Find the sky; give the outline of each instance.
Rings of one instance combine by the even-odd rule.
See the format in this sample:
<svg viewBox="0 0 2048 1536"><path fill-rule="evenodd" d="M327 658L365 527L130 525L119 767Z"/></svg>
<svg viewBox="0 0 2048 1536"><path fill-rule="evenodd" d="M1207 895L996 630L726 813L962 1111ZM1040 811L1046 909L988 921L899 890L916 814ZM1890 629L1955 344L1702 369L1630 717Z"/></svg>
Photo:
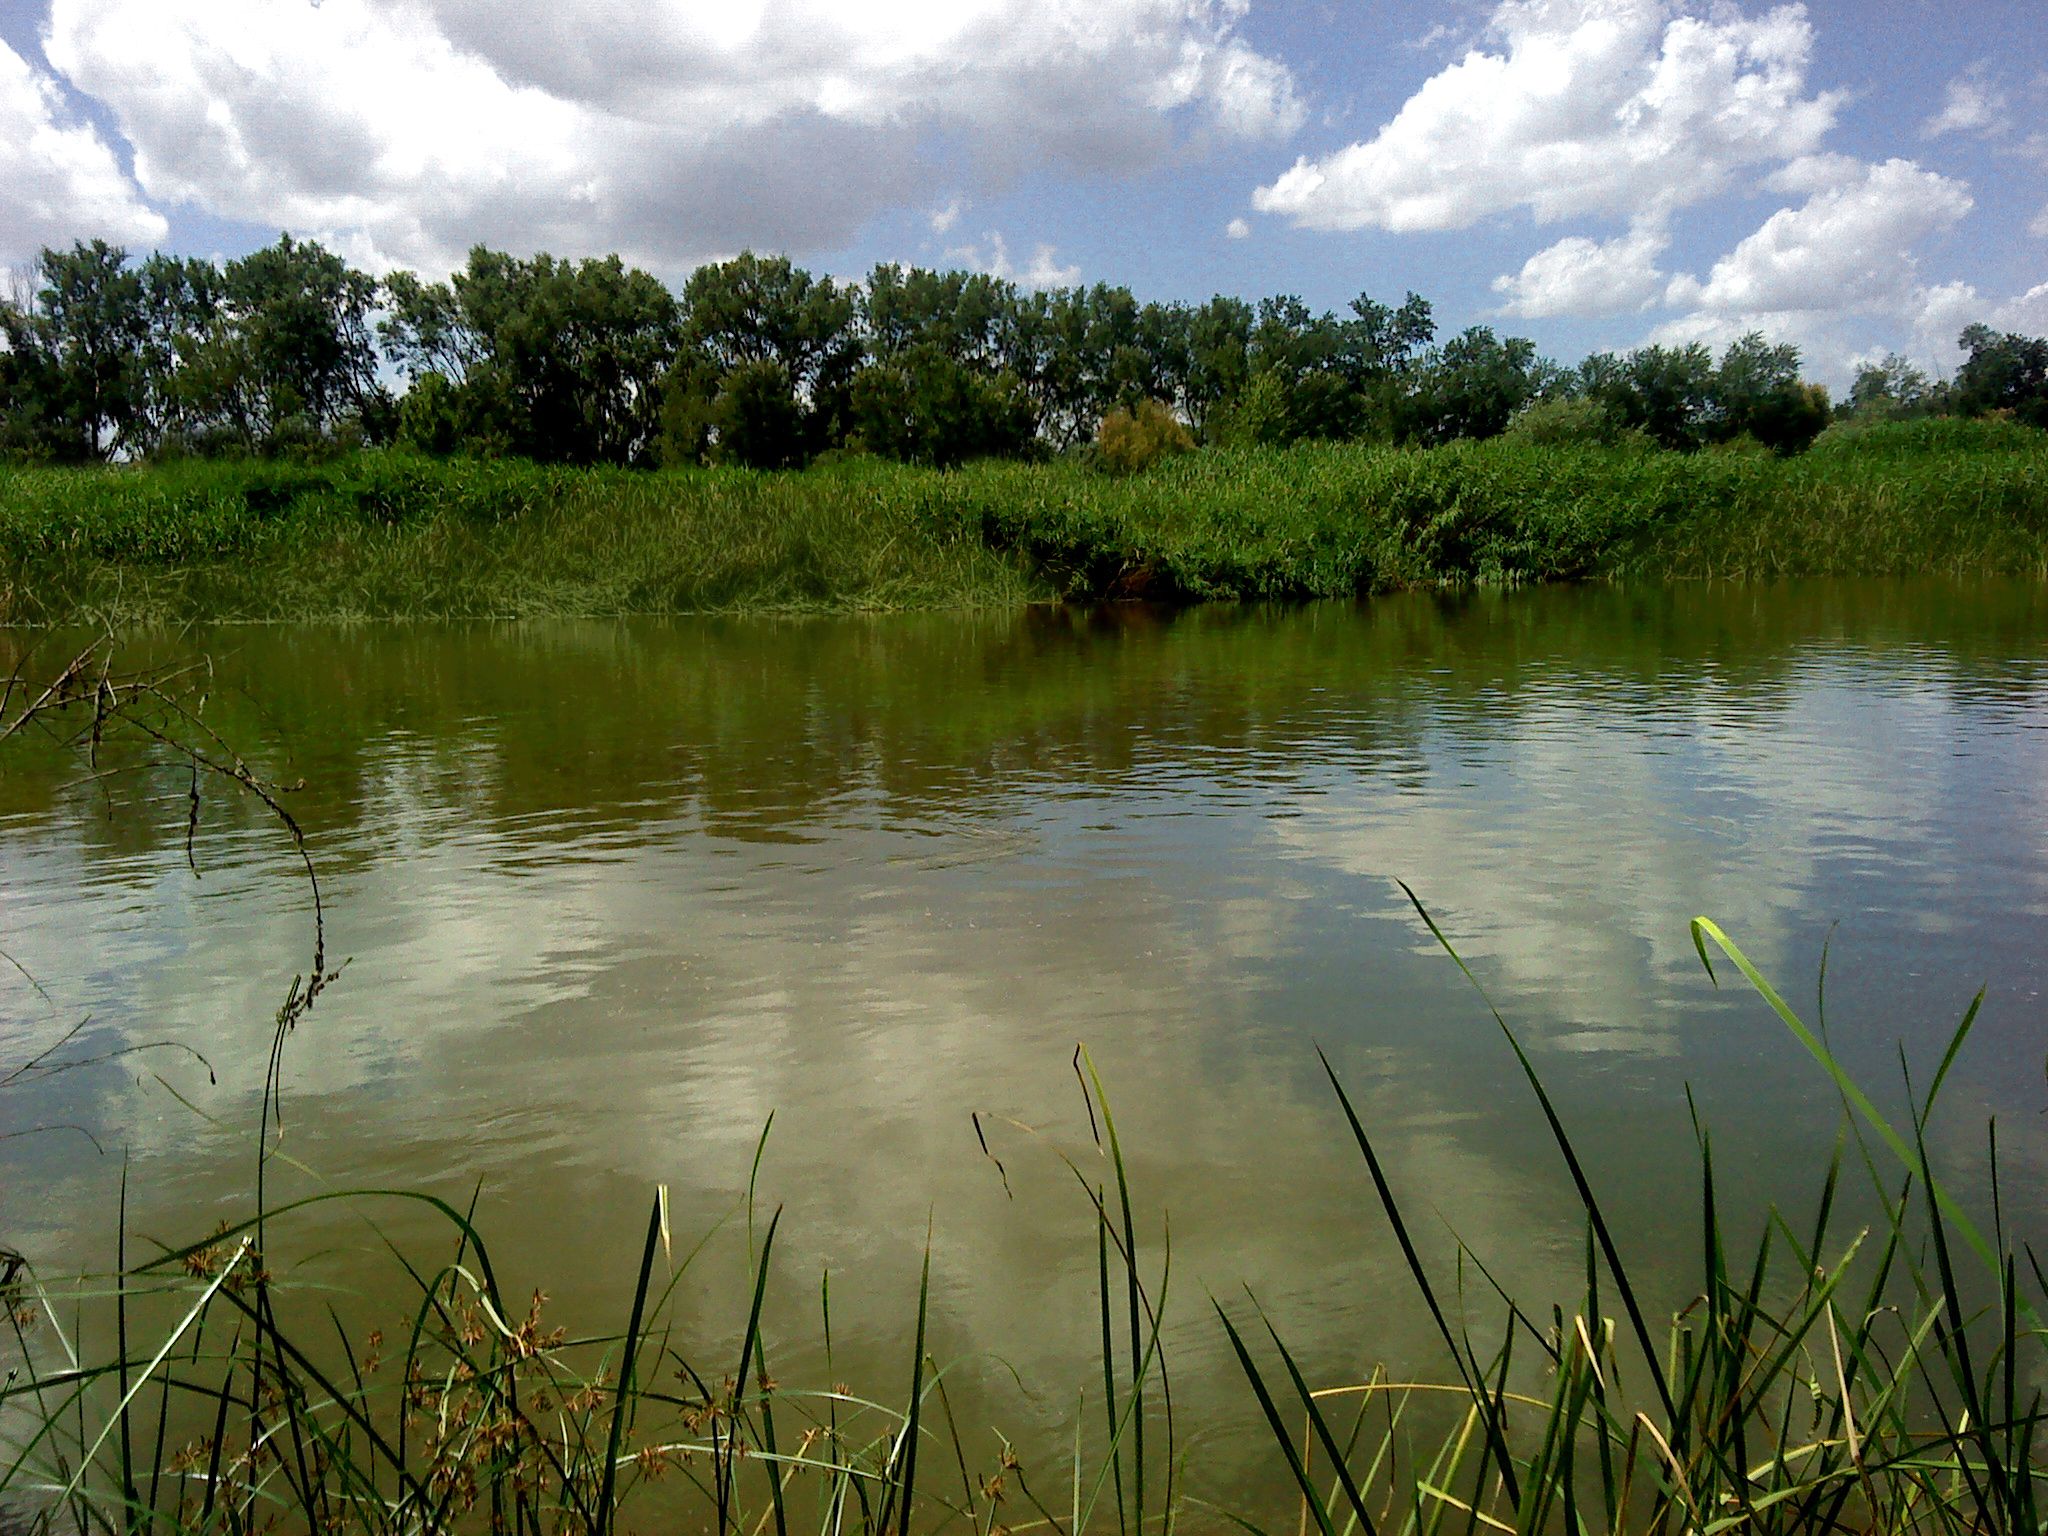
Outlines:
<svg viewBox="0 0 2048 1536"><path fill-rule="evenodd" d="M1938 371L1953 369L1965 323L2048 334L2048 3L2038 0L1351 0L0 0L0 264L85 236L199 255L233 256L289 233L321 239L369 269L446 273L475 242L521 253L620 254L671 279L744 248L782 252L817 271L852 277L883 261L976 268L1039 286L1106 280L1158 300L1296 293L1318 309L1421 292L1446 332L1485 323L1568 361L1600 348L1766 334L1802 347L1810 376L1841 386L1859 363L1895 349Z"/></svg>

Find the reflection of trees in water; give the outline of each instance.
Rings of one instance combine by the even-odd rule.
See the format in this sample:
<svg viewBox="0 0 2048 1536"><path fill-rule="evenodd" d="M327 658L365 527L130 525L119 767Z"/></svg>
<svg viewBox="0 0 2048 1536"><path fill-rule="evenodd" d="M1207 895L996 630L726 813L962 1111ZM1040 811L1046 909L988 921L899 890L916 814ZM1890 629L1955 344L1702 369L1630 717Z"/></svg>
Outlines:
<svg viewBox="0 0 2048 1536"><path fill-rule="evenodd" d="M203 640L219 670L208 717L279 778L308 780L301 805L310 825L355 832L367 814L390 812L389 762L400 758L420 795L454 797L476 818L648 819L687 813L732 836L782 837L817 815L974 816L991 787L1113 785L1138 769L1196 772L1218 781L1338 762L1422 772L1424 736L1454 743L1496 735L1534 701L1569 699L1675 717L1696 703L1758 724L1780 715L1817 658L1838 656L1861 677L1903 676L1970 709L2026 698L2041 676L2042 594L2026 584L1837 583L1412 595L1356 607L1060 610L827 621L691 621L219 632ZM115 854L164 845L173 817L73 817L79 835ZM55 808L62 772L27 764L0 779L0 811L37 817Z"/></svg>

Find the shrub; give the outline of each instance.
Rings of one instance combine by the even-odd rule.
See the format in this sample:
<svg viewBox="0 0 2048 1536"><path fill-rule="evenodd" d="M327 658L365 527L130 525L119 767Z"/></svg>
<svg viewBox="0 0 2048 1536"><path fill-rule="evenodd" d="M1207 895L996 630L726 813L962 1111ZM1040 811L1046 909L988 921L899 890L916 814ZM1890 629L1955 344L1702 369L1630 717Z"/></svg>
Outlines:
<svg viewBox="0 0 2048 1536"><path fill-rule="evenodd" d="M1191 433L1163 402L1149 398L1132 407L1115 407L1103 417L1096 435L1096 454L1101 466L1115 473L1133 473L1143 470L1171 455L1192 450L1195 444Z"/></svg>
<svg viewBox="0 0 2048 1536"><path fill-rule="evenodd" d="M1642 433L1624 425L1603 403L1586 397L1535 400L1513 415L1502 436L1510 441L1540 446L1654 446Z"/></svg>

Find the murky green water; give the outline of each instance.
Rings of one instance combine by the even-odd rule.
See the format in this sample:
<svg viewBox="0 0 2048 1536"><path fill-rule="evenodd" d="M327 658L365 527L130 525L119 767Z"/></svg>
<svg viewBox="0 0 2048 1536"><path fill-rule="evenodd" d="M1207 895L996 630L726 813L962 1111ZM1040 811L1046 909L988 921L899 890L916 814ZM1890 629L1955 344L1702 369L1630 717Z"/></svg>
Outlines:
<svg viewBox="0 0 2048 1536"><path fill-rule="evenodd" d="M1323 1378L1426 1359L1423 1329L1314 1055L1319 1043L1351 1086L1434 1253L1457 1232L1535 1299L1570 1295L1582 1242L1567 1187L1499 1033L1411 912L1397 879L1428 903L1532 1049L1648 1276L1678 1278L1693 1241L1688 1083L1712 1126L1731 1204L1809 1200L1837 1122L1827 1083L1746 989L1714 990L1690 949L1686 919L1712 913L1804 1004L1832 932L1827 1021L1850 1064L1880 1084L1896 1078L1896 1043L1927 1061L1982 982L1988 1007L1937 1128L1940 1152L1966 1169L1998 1112L2014 1223L2033 1218L2047 1153L2048 593L2028 585L1812 584L1668 591L1556 591L1280 611L235 631L158 644L215 658L209 721L295 793L326 886L329 951L351 963L288 1047L284 1186L420 1185L478 1205L510 1288L546 1285L562 1320L618 1327L655 1183L669 1185L678 1234L706 1230L742 1200L764 1122L760 1206L785 1205L771 1317L781 1375L818 1377L818 1276L831 1271L837 1375L900 1375L929 1218L936 1356L961 1360L953 1406L1053 1461L1094 1355L1090 1211L1055 1152L1093 1156L1070 1055L1086 1041L1109 1088L1147 1221L1172 1220L1171 1358L1183 1422L1205 1426L1197 1479L1243 1487L1256 1412L1202 1297L1252 1285ZM212 1063L156 1051L0 1094L6 1129L70 1121L90 1130L0 1140L0 1238L55 1269L108 1263L122 1150L131 1156L133 1227L168 1240L193 1236L246 1202L270 1017L308 950L308 901L283 841L245 808L210 800L186 868L184 781L121 786L111 803L33 751L0 764L0 944L52 994L0 979L0 1063L18 1060L89 1012L76 1052L173 1039ZM742 1222L712 1244L684 1314L721 1353L743 1325ZM310 1277L345 1284L373 1273L371 1236L338 1209L300 1227ZM976 1141L977 1110L1009 1182Z"/></svg>

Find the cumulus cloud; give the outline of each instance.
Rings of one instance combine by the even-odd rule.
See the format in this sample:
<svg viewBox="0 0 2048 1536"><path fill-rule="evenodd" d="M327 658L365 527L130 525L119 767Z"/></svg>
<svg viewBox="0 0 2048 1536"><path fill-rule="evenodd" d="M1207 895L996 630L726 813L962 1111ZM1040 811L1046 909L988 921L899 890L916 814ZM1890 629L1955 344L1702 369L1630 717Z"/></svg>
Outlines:
<svg viewBox="0 0 2048 1536"><path fill-rule="evenodd" d="M1839 96L1808 91L1805 78L1813 34L1802 5L1783 5L1751 18L1723 4L1704 8L1671 0L1504 0L1491 15L1492 51L1474 49L1427 81L1373 137L1319 159L1305 159L1254 195L1255 206L1313 229L1450 230L1513 210L1526 210L1541 222L1599 213L1654 217L1722 191L1742 169L1812 153L1834 122Z"/></svg>
<svg viewBox="0 0 2048 1536"><path fill-rule="evenodd" d="M1226 224L1225 231L1227 237L1234 240L1241 240L1249 237L1251 230L1249 222L1242 217L1234 217Z"/></svg>
<svg viewBox="0 0 2048 1536"><path fill-rule="evenodd" d="M83 233L122 242L146 243L162 239L168 226L162 216L146 206L109 146L91 125L67 122L58 84L0 41L0 261L25 261L45 245L66 245Z"/></svg>
<svg viewBox="0 0 2048 1536"><path fill-rule="evenodd" d="M1667 276L1656 264L1670 240L1661 230L1644 227L1603 243L1584 237L1567 237L1529 258L1518 274L1496 277L1492 288L1504 298L1502 314L1524 318L1603 315L1647 308L1665 291Z"/></svg>
<svg viewBox="0 0 2048 1536"><path fill-rule="evenodd" d="M1912 317L1915 352L1946 370L1959 363L1963 355L1958 339L1963 328L1976 323L1988 324L1996 330L2038 335L2048 333L2048 282L2044 282L2019 295L2002 301L1987 298L1967 281L1954 281L1928 288L1917 296L1917 309Z"/></svg>
<svg viewBox="0 0 2048 1536"><path fill-rule="evenodd" d="M1916 245L1962 221L1974 204L1966 185L1901 159L1866 165L1846 179L1832 158L1829 175L1815 178L1818 188L1799 206L1779 210L1716 262L1704 279L1687 273L1671 280L1665 302L1684 312L1653 331L1653 341L1722 344L1754 329L1801 346L1816 373L1830 382L1843 383L1856 357L1870 350L1872 323L1892 334L1904 326L1919 334L1928 329L1922 315L1934 293L1921 279Z"/></svg>
<svg viewBox="0 0 2048 1536"><path fill-rule="evenodd" d="M1078 265L1059 263L1053 244L1036 243L1029 259L1020 264L1012 259L1006 239L1000 232L989 231L980 243L951 248L944 253L947 260L965 268L1017 283L1024 287L1041 289L1076 285L1082 274Z"/></svg>
<svg viewBox="0 0 2048 1536"><path fill-rule="evenodd" d="M1930 138L1953 133L1988 135L2002 131L2009 123L2010 105L2003 92L1977 71L1951 80L1946 87L1942 108L1923 122L1921 131Z"/></svg>
<svg viewBox="0 0 2048 1536"><path fill-rule="evenodd" d="M136 176L147 193L245 220L349 236L392 261L444 264L475 239L516 249L618 250L669 267L753 243L804 250L846 241L880 208L922 202L935 141L997 179L1033 166L1112 171L1154 163L1188 133L1254 138L1292 132L1303 115L1289 72L1236 35L1242 0L735 0L713 7L690 0L562 0L507 26L496 0L53 0L45 46L54 67L106 106L134 147Z"/></svg>
<svg viewBox="0 0 2048 1536"><path fill-rule="evenodd" d="M1866 168L1860 180L1819 190L1799 208L1780 210L1715 264L1705 282L1686 276L1673 281L1672 301L1708 311L1773 312L1837 309L1847 301L1867 306L1895 303L1915 291L1917 268L1912 248L1920 239L1960 221L1974 204L1965 184L1895 158Z"/></svg>

